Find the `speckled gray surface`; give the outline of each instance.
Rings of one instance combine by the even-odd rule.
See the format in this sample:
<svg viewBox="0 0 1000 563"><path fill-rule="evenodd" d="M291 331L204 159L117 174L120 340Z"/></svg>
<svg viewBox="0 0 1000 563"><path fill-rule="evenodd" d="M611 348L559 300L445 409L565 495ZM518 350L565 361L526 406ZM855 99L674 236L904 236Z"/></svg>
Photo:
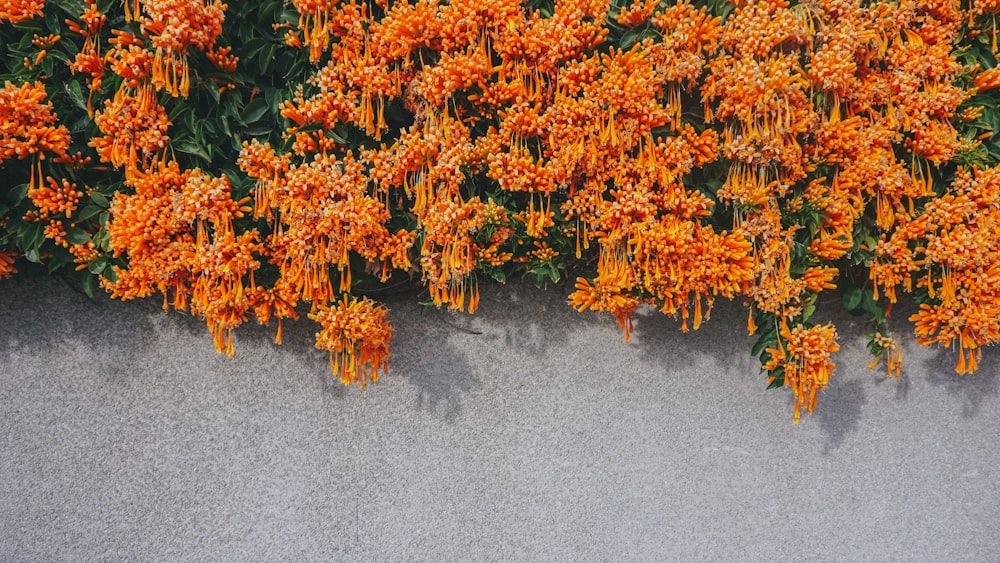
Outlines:
<svg viewBox="0 0 1000 563"><path fill-rule="evenodd" d="M1000 407L997 350L987 350L978 375L956 377L951 355L906 343L904 376L899 382L868 371L861 322L838 317L842 343L837 372L815 415L793 427L789 393L765 390L744 332L742 307L722 302L702 330L682 335L674 321L655 315L640 317L629 345L609 318L573 312L558 289L545 292L518 285L485 289L480 312L471 317L419 306L413 297L389 299L396 333L389 377L363 391L331 382L326 355L310 346L315 326L307 320L285 325L285 346L273 346L270 329L249 326L237 333L237 358L217 357L202 323L183 314L161 312L155 300L121 304L102 297L94 304L55 279L0 281L0 561L181 560L728 560L997 561L1000 553Z"/></svg>

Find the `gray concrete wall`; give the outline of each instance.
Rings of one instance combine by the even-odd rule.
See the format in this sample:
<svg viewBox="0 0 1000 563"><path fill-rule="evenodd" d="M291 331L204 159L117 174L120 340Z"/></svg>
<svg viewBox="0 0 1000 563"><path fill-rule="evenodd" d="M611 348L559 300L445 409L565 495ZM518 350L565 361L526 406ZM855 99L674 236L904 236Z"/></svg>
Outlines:
<svg viewBox="0 0 1000 563"><path fill-rule="evenodd" d="M271 344L272 330L249 325L237 333L237 358L218 357L202 323L184 314L161 312L158 301L92 303L55 279L0 281L0 561L181 560L642 560L997 561L1000 553L1000 409L997 350L987 350L978 375L956 376L953 355L905 343L904 376L898 381L867 370L862 324L849 316L837 317L842 342L837 371L815 414L793 427L788 390L766 391L744 330L745 314L739 304L721 303L702 330L682 335L676 322L658 315L638 317L632 343L626 343L611 318L571 310L559 288L545 292L516 284L484 289L481 310L472 317L420 306L412 296L388 299L396 332L389 377L363 391L332 382L325 353L312 348L313 322L287 323L283 347Z"/></svg>

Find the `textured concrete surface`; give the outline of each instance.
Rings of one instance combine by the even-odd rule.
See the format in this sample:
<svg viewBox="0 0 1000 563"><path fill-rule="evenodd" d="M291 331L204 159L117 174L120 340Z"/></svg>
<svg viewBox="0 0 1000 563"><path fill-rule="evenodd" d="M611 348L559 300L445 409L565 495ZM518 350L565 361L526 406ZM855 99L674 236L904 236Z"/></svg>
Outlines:
<svg viewBox="0 0 1000 563"><path fill-rule="evenodd" d="M837 372L815 415L793 427L788 391L766 391L745 337L742 307L722 302L702 330L682 335L674 321L655 314L638 318L632 343L627 344L611 319L570 310L559 287L546 292L515 284L485 289L481 311L471 317L420 306L414 296L389 298L396 335L389 377L364 391L331 382L326 354L311 347L315 326L308 320L285 325L285 346L273 346L271 329L249 326L237 333L237 358L217 357L203 324L185 314L161 312L157 302L90 301L55 279L0 281L0 561L181 560L718 560L997 561L1000 553L1000 407L997 350L987 350L978 375L956 377L950 353L919 348L906 339L904 376L898 381L868 370L861 322L838 316L841 341Z"/></svg>

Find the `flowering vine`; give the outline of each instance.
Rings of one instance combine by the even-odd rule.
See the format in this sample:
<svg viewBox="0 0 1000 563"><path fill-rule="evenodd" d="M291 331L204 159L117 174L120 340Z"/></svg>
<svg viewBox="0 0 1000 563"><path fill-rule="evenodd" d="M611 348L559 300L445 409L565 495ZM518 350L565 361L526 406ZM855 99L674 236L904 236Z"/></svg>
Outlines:
<svg viewBox="0 0 1000 563"><path fill-rule="evenodd" d="M884 321L903 292L912 293L920 308L912 317L918 342L957 348L957 372L975 371L985 347L1000 339L996 227L1000 161L996 27L997 2L991 0L761 1L554 0L479 2L468 0L302 0L228 4L216 0L0 1L0 39L12 47L0 96L0 163L13 177L0 211L0 278L23 268L68 266L87 292L97 282L119 299L162 295L164 305L202 316L220 353L235 353L234 330L247 320L277 321L275 341L282 341L282 321L305 316L319 324L315 345L329 353L333 374L345 384L374 382L387 370L392 330L388 310L366 295L395 280L419 280L431 303L470 313L477 309L484 279L520 274L539 284L557 283L573 272L569 305L610 314L630 339L635 311L649 306L677 318L682 330L699 329L719 297L744 300L767 384L791 388L794 420L814 409L835 368L836 329L814 319L819 301L836 292L849 312L865 315L872 329L868 347L891 376L900 377L903 358Z"/></svg>

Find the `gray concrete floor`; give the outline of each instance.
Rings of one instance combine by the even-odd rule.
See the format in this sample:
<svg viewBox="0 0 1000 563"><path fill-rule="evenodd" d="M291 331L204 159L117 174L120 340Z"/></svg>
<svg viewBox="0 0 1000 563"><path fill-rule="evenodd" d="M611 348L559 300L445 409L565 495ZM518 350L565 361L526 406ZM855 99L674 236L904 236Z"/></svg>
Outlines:
<svg viewBox="0 0 1000 563"><path fill-rule="evenodd" d="M389 377L363 391L332 382L325 353L311 347L315 325L307 320L285 325L285 346L273 346L271 329L249 326L237 332L237 358L217 357L203 324L185 314L161 312L155 299L138 302L90 301L55 279L0 281L0 561L181 560L718 560L997 561L1000 555L998 350L987 350L979 374L956 376L953 355L905 342L904 375L899 381L868 370L861 321L838 315L842 344L837 371L815 414L793 427L788 391L766 391L744 331L745 314L739 304L721 303L702 330L682 335L674 321L656 314L638 317L632 343L625 343L612 319L568 308L562 287L543 291L517 284L485 288L480 312L471 317L421 306L413 296L389 298L396 333ZM897 312L898 334L910 330Z"/></svg>

